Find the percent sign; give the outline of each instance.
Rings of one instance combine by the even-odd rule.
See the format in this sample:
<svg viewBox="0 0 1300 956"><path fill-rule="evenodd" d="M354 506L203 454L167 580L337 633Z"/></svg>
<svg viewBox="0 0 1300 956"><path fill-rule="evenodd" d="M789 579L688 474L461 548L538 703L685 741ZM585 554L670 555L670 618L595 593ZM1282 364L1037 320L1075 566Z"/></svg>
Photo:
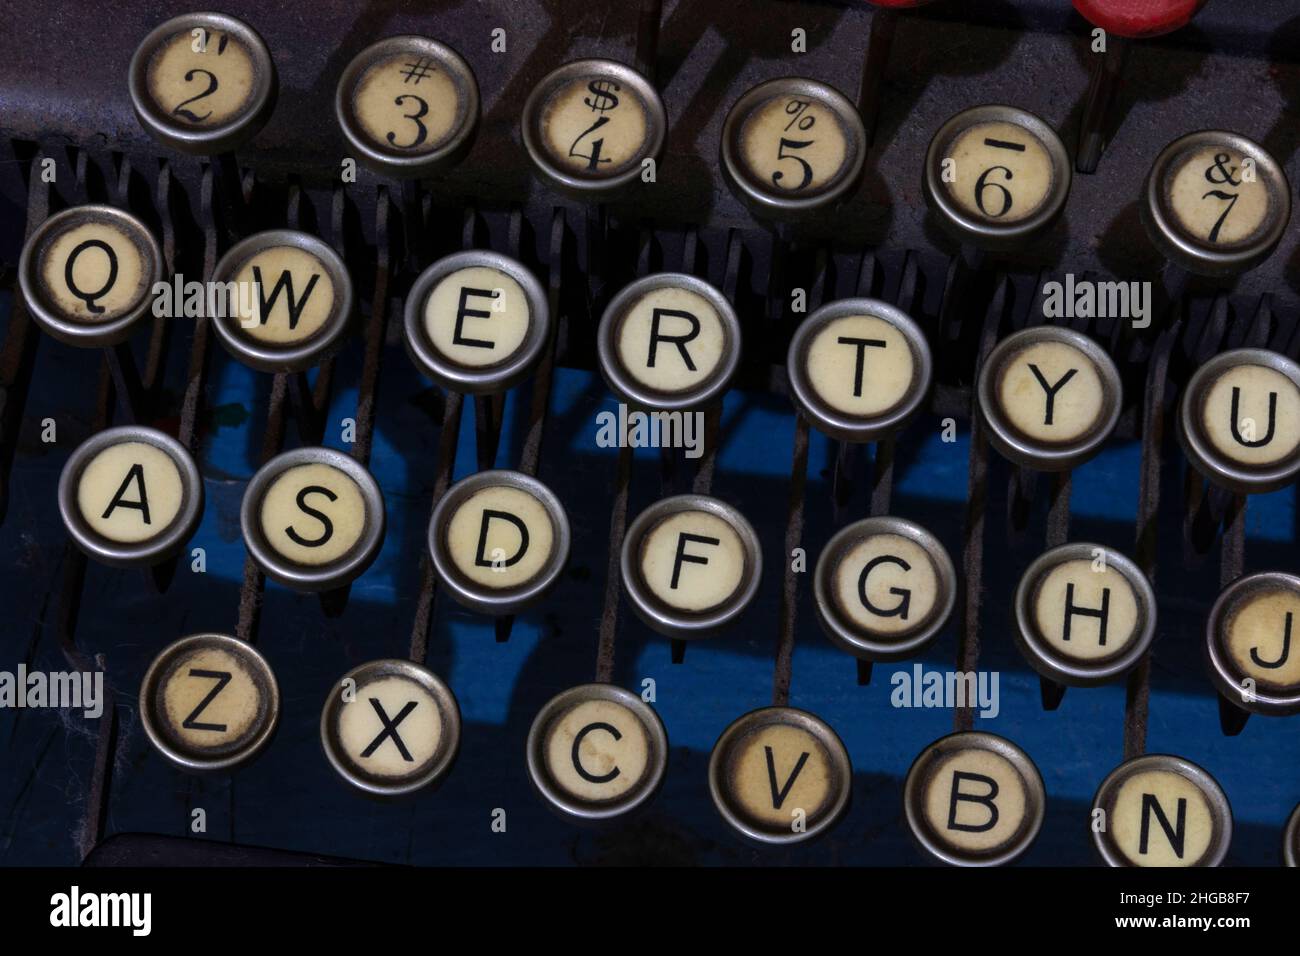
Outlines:
<svg viewBox="0 0 1300 956"><path fill-rule="evenodd" d="M784 127L784 131L789 131L797 122L799 131L807 131L815 125L816 119L813 115L804 115L811 105L810 101L804 101L793 99L787 105L785 109L786 114L791 117L790 122Z"/></svg>

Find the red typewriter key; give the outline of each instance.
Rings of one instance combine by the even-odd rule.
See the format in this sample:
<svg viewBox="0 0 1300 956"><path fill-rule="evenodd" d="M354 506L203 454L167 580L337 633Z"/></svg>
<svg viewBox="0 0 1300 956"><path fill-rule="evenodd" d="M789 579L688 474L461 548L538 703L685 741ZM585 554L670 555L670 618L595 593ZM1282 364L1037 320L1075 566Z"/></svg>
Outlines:
<svg viewBox="0 0 1300 956"><path fill-rule="evenodd" d="M1135 38L1158 36L1180 28L1188 23L1206 0L1073 0L1073 7L1094 25L1120 37ZM908 4L885 4L890 5L912 5Z"/></svg>

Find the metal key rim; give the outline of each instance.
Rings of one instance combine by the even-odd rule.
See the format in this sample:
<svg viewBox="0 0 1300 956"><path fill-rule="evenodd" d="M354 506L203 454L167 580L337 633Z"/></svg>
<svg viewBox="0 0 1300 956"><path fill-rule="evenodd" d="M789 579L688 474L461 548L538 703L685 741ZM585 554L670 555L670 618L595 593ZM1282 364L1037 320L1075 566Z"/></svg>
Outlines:
<svg viewBox="0 0 1300 956"><path fill-rule="evenodd" d="M365 572L377 557L385 536L386 518L384 502L380 488L368 470L350 455L326 447L305 447L284 452L271 459L256 472L246 487L241 504L240 517L242 536L249 555L262 571L274 581L292 589L309 592L329 591L349 583ZM281 556L266 539L261 529L260 510L262 500L275 481L290 468L312 464L324 464L342 472L354 482L361 496L365 513L365 525L361 536L349 552L336 560L320 566L301 565Z"/></svg>
<svg viewBox="0 0 1300 956"><path fill-rule="evenodd" d="M470 65L451 47L439 41L420 35L404 34L383 39L366 47L351 60L341 76L335 92L335 115L347 142L366 164L380 172L404 178L419 177L454 165L467 153L476 134L480 116L480 98L476 78ZM459 122L440 146L423 152L413 153L385 149L375 144L361 128L356 116L353 100L357 83L373 65L400 54L413 51L417 55L436 61L447 73L456 87L460 109Z"/></svg>
<svg viewBox="0 0 1300 956"><path fill-rule="evenodd" d="M620 576L635 613L651 628L667 637L685 640L710 637L737 618L752 602L757 592L762 572L761 549L757 535L752 526L736 508L713 497L694 494L684 494L661 499L643 510L626 530L620 557ZM679 513L692 511L708 513L727 523L739 538L746 557L744 572L735 590L717 606L698 612L674 609L656 597L645 583L640 572L640 553L645 538L659 523Z"/></svg>
<svg viewBox="0 0 1300 956"><path fill-rule="evenodd" d="M1243 348L1219 353L1198 367L1189 380L1179 405L1177 433L1184 452L1198 471L1212 483L1240 494L1265 493L1281 489L1293 481L1300 472L1300 448L1293 450L1290 456L1268 465L1250 466L1234 463L1215 450L1202 428L1204 402L1218 377L1239 365L1254 365L1268 368L1286 377L1300 390L1300 365L1285 356L1267 349Z"/></svg>
<svg viewBox="0 0 1300 956"><path fill-rule="evenodd" d="M1102 346L1086 335L1060 326L1042 325L1023 329L1000 341L980 367L977 385L977 403L981 418L988 428L990 442L1009 461L1038 471L1053 472L1069 470L1082 464L1097 454L1116 428L1122 409L1122 380L1114 361ZM1092 364L1101 382L1104 401L1097 423L1084 435L1070 442L1051 443L1039 441L1026 436L1003 416L997 393L1004 367L1021 352L1043 342L1063 344L1081 352Z"/></svg>
<svg viewBox="0 0 1300 956"><path fill-rule="evenodd" d="M280 344L258 340L244 334L238 315L210 316L210 323L227 352L242 363L264 372L297 372L309 369L339 349L352 317L354 308L354 293L350 275L341 257L327 243L313 235L293 229L274 229L257 233L242 240L229 249L215 266L212 283L233 283L245 264L262 251L285 247L299 249L317 261L330 280L334 297L329 316L318 331L302 341Z"/></svg>
<svg viewBox="0 0 1300 956"><path fill-rule="evenodd" d="M741 199L758 211L784 218L795 217L834 206L855 189L860 182L868 149L865 129L856 105L836 89L828 84L805 77L771 78L745 92L728 111L722 127L720 151L723 170L729 183L739 192ZM835 117L845 141L849 155L838 176L809 195L789 196L770 192L747 174L739 140L747 121L755 109L782 95L814 99Z"/></svg>
<svg viewBox="0 0 1300 956"><path fill-rule="evenodd" d="M1283 839L1283 862L1286 867L1300 867L1300 804L1298 804L1289 817L1284 830Z"/></svg>
<svg viewBox="0 0 1300 956"><path fill-rule="evenodd" d="M1040 832L1045 815L1046 795L1042 777L1033 761L1024 750L1006 738L988 732L966 731L947 735L925 747L911 765L905 779L903 798L905 813L910 832L924 850L940 861L954 866L987 867L1007 865L1017 859L1030 848ZM1021 827L999 850L977 853L964 853L949 846L931 828L925 814L923 803L932 774L950 754L971 749L982 749L996 754L1009 762L1021 778L1025 793L1026 811Z"/></svg>
<svg viewBox="0 0 1300 956"><path fill-rule="evenodd" d="M1203 856L1194 865L1204 867L1215 867L1221 864L1229 848L1233 827L1232 813L1226 794L1210 774L1198 765L1178 756L1166 754L1148 754L1125 761L1109 773L1100 785L1092 801L1093 810L1103 810L1108 821L1113 815L1114 801L1122 784L1132 776L1142 772L1163 771L1174 773L1188 780L1201 791L1209 804L1211 816L1216 824L1213 837ZM1111 841L1109 827L1100 832L1090 827L1094 846L1104 863L1112 867L1128 867L1135 866Z"/></svg>
<svg viewBox="0 0 1300 956"><path fill-rule="evenodd" d="M1155 636L1157 609L1155 594L1149 579L1131 559L1112 548L1089 542L1073 542L1053 548L1038 556L1026 569L1018 582L1014 598L1016 625L1012 636L1023 657L1042 676L1066 686L1091 687L1112 681L1133 668L1147 652ZM1102 554L1106 568L1115 570L1122 575L1132 589L1139 619L1136 633L1130 642L1114 654L1087 661L1071 658L1061 654L1041 636L1035 623L1034 603L1041 583L1055 567L1071 561L1094 562L1098 551Z"/></svg>
<svg viewBox="0 0 1300 956"><path fill-rule="evenodd" d="M527 376L537 362L550 339L551 321L548 297L540 282L525 265L502 254L485 250L468 250L439 259L420 273L406 298L403 329L408 353L421 372L444 388L472 394L487 394L504 390L517 384ZM458 271L476 267L489 268L508 276L519 284L527 301L529 313L529 328L524 340L516 351L505 360L488 366L472 367L456 363L435 348L425 329L424 313L428 297L440 282Z"/></svg>
<svg viewBox="0 0 1300 956"><path fill-rule="evenodd" d="M186 14L169 19L152 30L136 48L128 69L128 83L135 113L142 126L155 138L178 151L194 155L214 155L232 150L259 130L269 118L277 97L278 81L273 59L262 37L247 23L225 14L205 12ZM242 113L228 122L210 127L179 127L155 102L148 88L148 70L153 56L163 44L178 35L197 29L231 34L247 50L258 83L247 107Z"/></svg>
<svg viewBox="0 0 1300 956"><path fill-rule="evenodd" d="M935 640L948 622L956 602L956 572L950 557L940 541L927 530L912 522L898 517L879 516L858 521L839 530L823 548L815 567L813 585L817 618L824 632L834 645L860 659L881 662L899 661L914 656ZM862 540L883 535L895 535L911 541L923 549L929 558L943 599L937 600L928 617L919 627L896 640L864 636L862 629L845 614L834 594L834 576L844 555Z"/></svg>
<svg viewBox="0 0 1300 956"><path fill-rule="evenodd" d="M142 426L127 425L110 428L95 434L78 445L65 464L60 476L58 488L59 509L66 529L76 545L91 558L107 565L118 567L148 566L162 562L176 554L195 532L203 513L205 497L203 481L194 458L180 442L159 430ZM132 543L112 541L95 531L85 519L78 504L79 483L86 467L102 452L111 447L128 442L137 442L147 444L163 452L174 464L180 474L182 489L182 500L180 508L170 524L151 539Z"/></svg>
<svg viewBox="0 0 1300 956"><path fill-rule="evenodd" d="M607 196L636 181L642 175L642 163L647 159L658 160L664 149L668 124L666 112L657 89L638 70L617 61L598 58L589 58L569 62L552 71L535 86L525 102L521 117L521 133L524 147L538 172L558 188L581 196L598 197ZM566 84L588 76L609 75L631 88L643 107L646 126L645 140L637 158L628 162L626 170L608 177L584 177L553 163L549 157L541 126L545 108L551 96Z"/></svg>
<svg viewBox="0 0 1300 956"><path fill-rule="evenodd" d="M665 727L657 712L637 695L623 688L608 683L589 683L568 689L550 699L537 714L530 728L526 744L527 766L531 783L550 806L572 821L582 823L601 823L634 812L650 801L660 788L667 770L668 739ZM606 700L624 707L640 721L646 734L649 756L645 777L637 786L615 799L599 802L583 800L571 795L555 782L548 769L545 753L550 727L575 707L590 700Z"/></svg>
<svg viewBox="0 0 1300 956"><path fill-rule="evenodd" d="M556 583L567 565L571 542L571 532L566 512L558 497L538 479L513 470L493 469L472 474L451 486L434 507L427 531L427 546L437 578L453 599L463 606L488 615L501 616L517 613L544 596ZM518 586L498 589L490 588L468 579L459 571L446 543L446 529L459 507L480 490L498 486L512 487L535 499L546 511L553 527L551 552L542 568L533 578Z"/></svg>
<svg viewBox="0 0 1300 956"><path fill-rule="evenodd" d="M377 659L355 666L334 684L322 708L319 729L321 744L329 763L344 781L364 793L377 797L398 797L411 794L433 785L449 772L460 752L461 718L458 702L448 685L424 665L405 659ZM438 750L430 757L424 770L417 775L385 781L362 772L347 755L338 736L339 713L343 703L338 687L345 681L351 681L358 690L374 680L396 676L420 685L433 700L441 719L441 733Z"/></svg>
<svg viewBox="0 0 1300 956"><path fill-rule="evenodd" d="M164 268L162 253L158 242L142 221L128 212L103 204L88 204L68 208L46 219L32 234L23 246L18 265L18 279L23 298L33 317L46 332L61 342L78 347L97 347L117 345L129 338L138 322L149 313L154 302L153 288L162 279ZM138 304L117 318L102 323L80 322L68 319L55 309L42 293L43 281L39 273L43 251L60 235L83 220L109 221L133 242L140 254L144 273L142 278L145 291Z"/></svg>
<svg viewBox="0 0 1300 956"><path fill-rule="evenodd" d="M852 769L850 757L842 741L830 725L812 713L788 706L772 706L751 711L737 718L725 728L711 749L708 767L708 782L711 799L726 823L747 839L766 846L789 845L807 842L833 828L847 812L852 792ZM810 734L823 748L833 778L829 788L834 792L833 798L815 821L808 821L805 831L797 832L790 828L777 829L766 827L748 818L730 799L727 778L730 753L735 745L757 730L774 724L794 726Z"/></svg>
<svg viewBox="0 0 1300 956"><path fill-rule="evenodd" d="M252 645L235 637L215 632L201 632L180 639L165 647L152 661L142 680L139 696L139 713L141 724L151 744L171 763L182 770L199 773L228 771L250 761L264 750L278 727L281 705L278 683L268 662ZM236 752L220 756L206 757L184 749L172 742L161 728L154 712L155 698L163 672L179 654L190 649L214 646L248 663L264 697L262 704L266 718L260 730Z"/></svg>
<svg viewBox="0 0 1300 956"><path fill-rule="evenodd" d="M1250 701L1243 697L1241 681L1247 677L1233 661L1226 644L1225 626L1230 615L1250 597L1261 591L1284 591L1300 597L1300 577L1280 572L1261 572L1241 577L1223 590L1213 605L1207 620L1204 647L1210 675L1220 693L1234 705L1249 712L1266 715L1283 716L1300 713L1300 684L1287 693L1283 688L1265 688L1257 681Z"/></svg>

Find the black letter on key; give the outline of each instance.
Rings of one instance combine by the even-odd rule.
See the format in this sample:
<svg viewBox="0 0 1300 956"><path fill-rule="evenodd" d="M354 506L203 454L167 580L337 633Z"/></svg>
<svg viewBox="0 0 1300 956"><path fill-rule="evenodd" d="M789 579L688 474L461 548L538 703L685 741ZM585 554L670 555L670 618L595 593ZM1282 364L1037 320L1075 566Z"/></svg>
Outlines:
<svg viewBox="0 0 1300 956"><path fill-rule="evenodd" d="M1185 798L1178 798L1177 811L1177 824L1172 828L1155 794L1142 793L1142 817L1140 835L1139 853L1144 854L1148 853L1151 812L1155 814L1158 822L1179 859L1183 859L1185 838L1184 832L1187 802Z"/></svg>
<svg viewBox="0 0 1300 956"><path fill-rule="evenodd" d="M417 707L417 701L408 701L394 719L389 719L380 702L377 698L372 697L368 699L383 727L381 731L360 755L367 758L374 753L386 738L391 737L400 754L404 761L413 762L413 758L404 743L397 730L398 725Z"/></svg>
<svg viewBox="0 0 1300 956"><path fill-rule="evenodd" d="M265 325L282 290L286 292L286 306L290 331L295 330L303 310L320 275L313 273L300 299L295 300L291 270L283 269L268 299L263 293L264 285L260 267L255 265L253 271L260 304L260 324Z"/></svg>
<svg viewBox="0 0 1300 956"><path fill-rule="evenodd" d="M697 337L700 331L700 320L691 313L680 310L655 308L653 312L647 362L647 368L655 368L657 349L659 341L675 344L687 368L691 371L695 371L696 367L686 347L686 343ZM661 320L665 316L679 317L687 320L691 325L691 331L685 335L675 336L660 333Z"/></svg>
<svg viewBox="0 0 1300 956"><path fill-rule="evenodd" d="M529 536L526 524L516 516L510 513L491 509L483 509L479 541L474 565L481 567L510 567L519 561L527 551L529 544ZM520 535L520 546L513 557L500 562L486 559L485 554L489 526L493 517L508 521L516 526Z"/></svg>
<svg viewBox="0 0 1300 956"><path fill-rule="evenodd" d="M104 240L90 239L79 244L70 253L65 265L65 283L74 296L84 301L88 311L94 314L101 314L106 311L105 307L96 304L94 300L104 295L112 289L116 282L118 271L118 261L114 250ZM87 293L77 287L74 280L74 265L79 255L88 248L97 248L102 250L108 258L109 272L104 284L100 289L92 293Z"/></svg>
<svg viewBox="0 0 1300 956"><path fill-rule="evenodd" d="M770 746L764 746L773 805L773 808L779 810L790 791L794 783L810 756L808 752L802 752L792 771L783 786L778 789L773 751Z"/></svg>
<svg viewBox="0 0 1300 956"><path fill-rule="evenodd" d="M304 538L297 532L292 525L285 528L286 535L299 546L306 547L319 547L329 541L333 534L333 523L327 515L307 505L305 499L310 494L316 493L324 495L332 502L337 500L338 496L331 489L321 486L308 486L301 489L296 498L299 509L320 521L323 526L322 534L314 540Z"/></svg>
<svg viewBox="0 0 1300 956"><path fill-rule="evenodd" d="M594 775L587 771L581 763L580 747L583 740L588 734L597 730L602 730L610 734L617 741L623 737L616 727L606 722L594 722L586 726L575 736L571 752L572 763L577 773L584 779L590 782L598 784L608 782L619 776L621 770L616 766L609 772L602 775Z"/></svg>
<svg viewBox="0 0 1300 956"><path fill-rule="evenodd" d="M142 465L134 462L102 516L103 519L108 519L114 510L119 507L136 509L141 512L143 521L146 525L151 523L150 513ZM137 501L132 501L124 499L128 486L133 480L137 483L139 491L139 497Z"/></svg>
<svg viewBox="0 0 1300 956"><path fill-rule="evenodd" d="M1276 420L1277 392L1269 391L1269 401L1268 424L1267 430L1262 438L1249 441L1242 437L1238 427L1239 417L1239 407L1241 391L1239 387L1233 386L1232 393L1230 423L1231 432L1235 440L1246 447L1259 447L1270 443L1274 435Z"/></svg>
<svg viewBox="0 0 1300 956"><path fill-rule="evenodd" d="M1029 368L1046 394L1046 399L1044 425L1053 425L1054 402L1057 392L1077 373L1077 369L1070 369L1054 384L1050 386L1036 365L1029 363Z"/></svg>
<svg viewBox="0 0 1300 956"><path fill-rule="evenodd" d="M1271 662L1267 661L1260 657L1258 647L1252 647L1250 653L1251 658L1258 666L1268 669L1275 669L1281 667L1287 660L1289 656L1289 648L1292 631L1293 615L1291 611L1286 611L1283 640L1280 656Z"/></svg>
<svg viewBox="0 0 1300 956"><path fill-rule="evenodd" d="M231 681L233 676L230 672L199 669L192 669L187 672L189 676L216 680L217 682L209 692L183 721L181 726L185 729L224 732L228 729L226 724L199 723L196 719Z"/></svg>
<svg viewBox="0 0 1300 956"><path fill-rule="evenodd" d="M881 564L894 564L906 571L910 570L910 564L900 557L889 555L881 555L868 562L860 574L858 583L859 597L864 607L872 613L882 617L898 616L903 620L907 620L910 606L911 589L891 587L888 592L902 599L891 609L882 609L877 607L870 601L867 591L867 580L872 570Z"/></svg>
<svg viewBox="0 0 1300 956"><path fill-rule="evenodd" d="M464 321L465 317L482 318L490 318L492 312L484 310L467 308L467 303L470 296L484 297L494 299L498 298L497 291L477 289L462 287L460 291L459 305L453 333L453 344L490 349L495 348L495 343L491 341L462 337Z"/></svg>
<svg viewBox="0 0 1300 956"><path fill-rule="evenodd" d="M950 807L947 825L948 829L969 832L984 832L993 828L998 823L999 813L994 801L1000 790L996 780L985 775L954 770L950 794ZM983 824L965 824L956 822L957 804L962 801L983 804L989 810L989 819ZM960 792L961 783L966 780L979 782L988 786L988 792L982 795L977 795Z"/></svg>
<svg viewBox="0 0 1300 956"><path fill-rule="evenodd" d="M1066 592L1066 602L1062 640L1068 642L1071 638L1071 623L1074 615L1094 617L1099 619L1099 633L1098 642L1099 646L1105 646L1108 620L1109 596L1109 588L1103 588L1101 609L1092 609L1075 605L1073 601L1074 591L1074 582L1068 582Z"/></svg>
<svg viewBox="0 0 1300 956"><path fill-rule="evenodd" d="M720 539L712 537L680 532L676 552L673 572L670 585L670 589L677 589L682 564L687 562L701 564L708 564L708 558L684 553L687 542L696 542L716 546L720 544Z"/></svg>
<svg viewBox="0 0 1300 956"><path fill-rule="evenodd" d="M867 347L873 347L884 348L888 346L885 340L863 339L845 336L841 336L836 339L838 344L856 346L855 375L853 397L861 397L865 365L865 351Z"/></svg>

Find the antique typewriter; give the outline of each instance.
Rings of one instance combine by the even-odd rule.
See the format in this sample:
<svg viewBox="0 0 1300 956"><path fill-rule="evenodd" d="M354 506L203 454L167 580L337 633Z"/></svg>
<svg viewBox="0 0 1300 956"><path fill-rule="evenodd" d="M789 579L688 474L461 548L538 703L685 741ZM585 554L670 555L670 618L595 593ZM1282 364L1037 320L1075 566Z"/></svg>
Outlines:
<svg viewBox="0 0 1300 956"><path fill-rule="evenodd" d="M1300 518L1300 248L1291 217L1300 129L1300 4L1292 0L840 0L452 0L268 5L232 0L206 12L160 0L4 2L0 45L0 582L0 861L9 864L785 864L1294 865L1300 849L1300 632Z"/></svg>

